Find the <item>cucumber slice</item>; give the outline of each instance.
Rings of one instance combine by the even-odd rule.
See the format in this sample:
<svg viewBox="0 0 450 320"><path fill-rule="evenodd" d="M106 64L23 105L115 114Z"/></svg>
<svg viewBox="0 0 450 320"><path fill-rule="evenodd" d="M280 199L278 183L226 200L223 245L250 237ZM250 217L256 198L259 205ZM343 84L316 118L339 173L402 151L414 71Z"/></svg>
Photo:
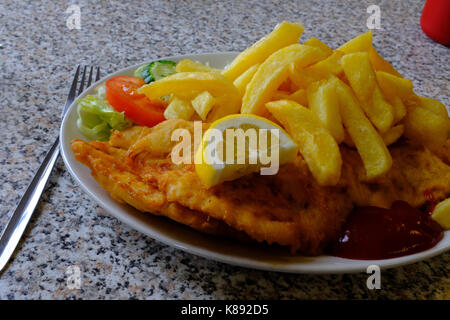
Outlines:
<svg viewBox="0 0 450 320"><path fill-rule="evenodd" d="M155 80L151 74L150 75L149 69L150 65L147 65L145 69L141 72L141 75L144 80L147 83L151 83L149 82L155 81Z"/></svg>
<svg viewBox="0 0 450 320"><path fill-rule="evenodd" d="M146 69L148 69L148 65L143 65L141 66L135 70L134 75L136 77L141 78L142 76L142 72Z"/></svg>
<svg viewBox="0 0 450 320"><path fill-rule="evenodd" d="M147 66L141 71L141 75L145 82L148 83L161 79L169 75L176 73L176 63L172 61L165 60L156 61L151 63Z"/></svg>
<svg viewBox="0 0 450 320"><path fill-rule="evenodd" d="M159 61L151 62L148 68L149 74L156 80L158 80L170 75L176 73L176 63L172 61L165 60L161 60Z"/></svg>

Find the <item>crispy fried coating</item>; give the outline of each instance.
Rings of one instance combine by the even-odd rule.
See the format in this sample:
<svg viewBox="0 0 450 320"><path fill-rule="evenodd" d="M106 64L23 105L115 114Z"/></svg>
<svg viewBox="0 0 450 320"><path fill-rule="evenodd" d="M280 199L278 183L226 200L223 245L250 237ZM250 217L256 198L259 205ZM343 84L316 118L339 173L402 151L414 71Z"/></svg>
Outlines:
<svg viewBox="0 0 450 320"><path fill-rule="evenodd" d="M229 236L244 240L249 238L246 235L231 228L221 221L215 219L198 211L191 210L182 206L175 202L169 203L164 194L151 184L146 183L138 176L132 172L127 164L127 151L103 142L95 142L88 143L78 139L72 141L71 146L78 160L90 168L93 176L104 189L107 190L114 199L121 203L126 203L143 212L150 212L155 215L164 216L203 232L223 236ZM126 132L125 137L129 134Z"/></svg>
<svg viewBox="0 0 450 320"><path fill-rule="evenodd" d="M376 181L366 182L364 168L357 152L346 147L341 147L344 165L341 181L334 187L322 187L317 184L300 154L293 163L282 166L277 174L272 176L263 176L256 173L206 189L202 185L197 175L193 164L174 164L169 155L177 142L171 140L171 134L175 129L182 128L189 130L193 134L193 123L173 118L152 128L132 127L120 132L114 132L109 142L85 142L81 140L73 140L71 146L77 160L90 167L93 176L116 200L127 203L141 211L164 216L203 232L243 239L248 238L261 242L274 243L290 247L291 251L311 255L321 254L329 244L336 240L347 216L355 205L375 205L387 207L395 200L404 200L415 206L420 206L426 201L423 190L431 190L436 199L443 198L450 193L450 167L437 156L425 149L407 144L399 144L390 148L394 162L393 169L385 176Z"/></svg>
<svg viewBox="0 0 450 320"><path fill-rule="evenodd" d="M391 169L383 176L369 182L366 179L363 165L358 153L354 150L345 147L340 149L343 157L343 175L339 184L345 186L350 197L356 206L373 206L389 208L394 201L398 200L402 200L414 207L421 207L427 200L427 194L431 193L434 199L438 201L446 198L450 192L450 167L442 159L448 156L448 150L437 155L422 146L413 144L405 140L390 147L390 152L393 159L393 164Z"/></svg>

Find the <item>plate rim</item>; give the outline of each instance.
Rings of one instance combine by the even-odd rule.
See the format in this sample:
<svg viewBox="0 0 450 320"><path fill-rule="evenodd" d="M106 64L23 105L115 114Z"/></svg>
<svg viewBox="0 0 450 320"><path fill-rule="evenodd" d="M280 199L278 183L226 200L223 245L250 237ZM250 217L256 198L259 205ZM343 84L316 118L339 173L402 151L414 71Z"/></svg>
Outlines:
<svg viewBox="0 0 450 320"><path fill-rule="evenodd" d="M66 130L69 116L77 104L76 99L69 107L64 117L59 131L60 137L60 152L66 167L72 177L85 193L107 212L123 223L153 239L164 244L194 255L231 265L252 269L275 272L309 274L336 274L366 272L368 265L377 265L382 269L386 269L398 267L428 259L450 250L450 230L445 231L443 239L433 248L414 254L396 258L380 260L354 260L325 255L317 257L307 257L312 259L329 258L335 259L338 265L332 264L316 265L310 266L309 263L302 262L290 264L275 264L242 257L232 257L169 237L143 224L124 211L114 208L87 186L78 175L75 169L71 164L71 160L75 161L72 151L66 142ZM79 97L83 97L100 84L112 77L134 70L144 64L159 60L175 60L188 59L203 60L209 57L214 56L220 59L232 58L240 52L231 51L229 52L213 52L168 56L149 60L120 69L103 77L84 90ZM171 223L180 224L172 220Z"/></svg>

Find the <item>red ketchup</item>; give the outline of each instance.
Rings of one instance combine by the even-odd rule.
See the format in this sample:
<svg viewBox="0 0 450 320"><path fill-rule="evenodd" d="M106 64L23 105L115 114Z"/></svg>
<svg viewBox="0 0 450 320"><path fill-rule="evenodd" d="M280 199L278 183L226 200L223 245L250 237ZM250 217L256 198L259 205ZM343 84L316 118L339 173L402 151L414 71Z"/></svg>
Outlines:
<svg viewBox="0 0 450 320"><path fill-rule="evenodd" d="M439 224L432 220L430 215L417 209L402 201L397 201L392 204L391 209L387 209L375 207L360 207L353 211L348 218L344 226L344 230L339 239L332 249L332 254L336 256L351 259L371 260L372 259L386 259L408 255L426 250L436 245L443 238L443 231Z"/></svg>

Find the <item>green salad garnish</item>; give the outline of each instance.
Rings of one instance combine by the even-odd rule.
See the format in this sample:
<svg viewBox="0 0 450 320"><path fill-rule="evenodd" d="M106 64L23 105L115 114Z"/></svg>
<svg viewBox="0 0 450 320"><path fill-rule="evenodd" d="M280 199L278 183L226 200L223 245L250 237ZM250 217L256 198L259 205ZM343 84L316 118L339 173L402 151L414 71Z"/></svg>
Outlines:
<svg viewBox="0 0 450 320"><path fill-rule="evenodd" d="M125 117L123 113L114 111L105 98L105 88L103 84L98 90L96 95L88 95L83 98L78 100L78 107L77 109L79 117L77 121L77 125L82 134L92 140L96 140L107 141L111 134L111 130L122 130L132 125L131 121Z"/></svg>

